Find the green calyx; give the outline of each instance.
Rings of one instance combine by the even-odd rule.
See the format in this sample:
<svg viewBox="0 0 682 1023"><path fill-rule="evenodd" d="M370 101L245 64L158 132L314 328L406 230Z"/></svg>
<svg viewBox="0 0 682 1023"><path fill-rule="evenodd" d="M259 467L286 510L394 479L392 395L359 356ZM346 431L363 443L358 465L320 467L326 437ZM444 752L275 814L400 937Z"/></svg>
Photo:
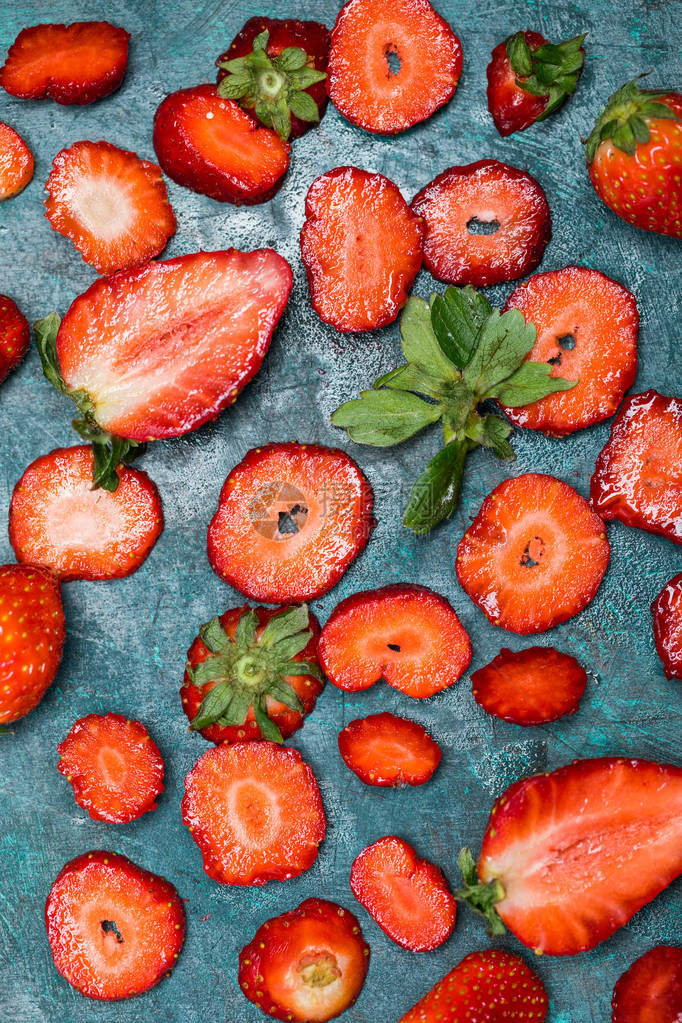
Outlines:
<svg viewBox="0 0 682 1023"><path fill-rule="evenodd" d="M326 74L313 67L313 61L302 48L287 47L276 57L271 57L266 53L270 33L266 30L255 37L251 54L220 63L220 67L229 73L218 85L218 94L222 97L235 100L243 107L252 111L264 125L274 129L284 141L291 135L291 114L303 121L314 122L319 121L319 109L313 98L306 91L310 86L326 79Z"/></svg>
<svg viewBox="0 0 682 1023"><path fill-rule="evenodd" d="M575 91L584 62L584 52L582 48L586 33L558 44L547 43L533 50L526 41L524 32L518 32L506 40L506 51L519 88L528 93L540 97L548 97L548 102L544 110L537 120L542 121L555 112L565 99Z"/></svg>
<svg viewBox="0 0 682 1023"><path fill-rule="evenodd" d="M610 97L604 109L599 116L586 142L586 161L588 166L592 163L597 149L602 142L612 140L614 145L623 152L630 156L635 154L638 143L646 144L651 136L647 120L653 118L680 120L676 112L667 105L657 101L669 94L671 90L641 90L638 85L639 78L644 76L639 77L625 84Z"/></svg>
<svg viewBox="0 0 682 1023"><path fill-rule="evenodd" d="M448 287L443 295L432 294L430 302L410 297L401 316L402 349L407 363L376 379L372 390L362 391L359 398L346 402L332 414L331 423L346 430L354 442L383 448L401 443L428 426L441 421L445 446L438 452L412 487L403 521L405 526L422 535L453 514L460 498L466 455L477 446L489 447L501 459L513 460L515 456L508 438L513 428L507 420L481 409L481 403L491 398L510 408L531 404L550 394L574 388L577 382L550 376L552 365L525 360L536 340L535 325L525 322L520 310L495 311L485 297L469 286L462 288Z"/></svg>
<svg viewBox="0 0 682 1023"><path fill-rule="evenodd" d="M455 897L460 901L464 902L475 912L485 918L489 937L499 936L506 933L506 929L495 907L497 903L504 898L505 892L500 882L496 880L488 883L483 883L479 881L476 865L470 849L465 847L461 850L458 860L458 865L462 874L462 886L453 890Z"/></svg>

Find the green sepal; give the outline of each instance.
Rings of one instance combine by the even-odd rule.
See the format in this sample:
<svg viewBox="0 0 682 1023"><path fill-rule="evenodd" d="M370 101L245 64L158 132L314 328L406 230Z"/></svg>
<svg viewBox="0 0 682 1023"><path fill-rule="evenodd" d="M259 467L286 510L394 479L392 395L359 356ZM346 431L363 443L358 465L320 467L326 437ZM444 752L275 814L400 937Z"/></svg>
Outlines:
<svg viewBox="0 0 682 1023"><path fill-rule="evenodd" d="M268 717L265 699L266 698L262 697L255 700L253 704L255 719L263 738L277 743L282 744L284 740L282 735L277 725Z"/></svg>
<svg viewBox="0 0 682 1023"><path fill-rule="evenodd" d="M211 653L216 654L224 652L230 648L231 642L218 617L214 617L208 622L200 627L199 634L202 641Z"/></svg>
<svg viewBox="0 0 682 1023"><path fill-rule="evenodd" d="M492 307L486 297L470 286L462 288L448 287L443 296L436 294L432 296L430 307L432 327L441 349L448 359L460 370L464 369L473 354L481 329L492 311Z"/></svg>
<svg viewBox="0 0 682 1023"><path fill-rule="evenodd" d="M304 660L299 661L291 661L284 663L280 666L282 675L287 676L308 676L313 677L320 681L323 681L323 675L318 665L310 661Z"/></svg>
<svg viewBox="0 0 682 1023"><path fill-rule="evenodd" d="M234 641L238 652L245 652L254 642L259 622L257 614L251 609L249 609L240 616L236 627Z"/></svg>
<svg viewBox="0 0 682 1023"><path fill-rule="evenodd" d="M516 371L488 391L485 397L494 397L504 406L512 408L522 407L534 403L551 394L566 391L574 388L578 381L551 376L552 367L546 363L540 363L532 361L524 361Z"/></svg>
<svg viewBox="0 0 682 1023"><path fill-rule="evenodd" d="M269 688L268 695L273 699L302 714L304 710L304 705L291 686L285 682L280 680L271 683Z"/></svg>
<svg viewBox="0 0 682 1023"><path fill-rule="evenodd" d="M244 692L234 691L232 698L227 708L223 713L218 720L219 724L225 727L238 727L245 724L252 701L251 694Z"/></svg>
<svg viewBox="0 0 682 1023"><path fill-rule="evenodd" d="M265 647L271 647L283 640L295 635L308 628L309 618L308 608L304 603L286 609L271 618L265 627L260 638L260 643Z"/></svg>
<svg viewBox="0 0 682 1023"><path fill-rule="evenodd" d="M599 115L593 129L586 142L586 161L588 166L593 162L599 144L612 139L614 145L628 155L635 155L637 144L646 144L650 137L648 119L655 118L674 120L682 120L675 111L665 104L657 102L675 90L645 90L639 88L638 81L645 76L641 75L624 85L609 97L606 105Z"/></svg>
<svg viewBox="0 0 682 1023"><path fill-rule="evenodd" d="M198 712L192 720L190 726L191 730L200 730L212 724L226 712L233 698L234 691L229 681L224 680L217 683L204 697Z"/></svg>
<svg viewBox="0 0 682 1023"><path fill-rule="evenodd" d="M526 42L524 32L518 32L506 40L506 50L512 70L516 76L516 85L525 92L540 97L547 97L548 101L543 111L535 120L542 121L551 115L575 89L584 63L584 52L582 48L586 33L557 44L546 43L533 50Z"/></svg>
<svg viewBox="0 0 682 1023"><path fill-rule="evenodd" d="M506 928L494 906L505 897L505 892L500 882L496 880L485 884L481 883L478 877L476 863L469 849L465 847L461 851L458 858L458 865L462 874L462 886L453 890L456 899L465 903L475 912L483 917L487 923L487 932L490 938L506 934Z"/></svg>
<svg viewBox="0 0 682 1023"><path fill-rule="evenodd" d="M457 366L445 353L439 342L434 330L430 305L422 299L413 296L408 299L401 315L400 327L403 353L407 362L417 367L433 378L445 382L458 379Z"/></svg>
<svg viewBox="0 0 682 1023"><path fill-rule="evenodd" d="M515 460L515 451L507 439L513 431L512 425L506 420L497 415L491 414L482 417L474 413L470 418L465 427L466 436L479 445L491 448L500 459L510 461Z"/></svg>
<svg viewBox="0 0 682 1023"><path fill-rule="evenodd" d="M417 534L426 534L445 519L451 517L457 506L461 492L465 461L470 445L465 441L451 441L429 462L424 472L415 482L411 490L402 523Z"/></svg>
<svg viewBox="0 0 682 1023"><path fill-rule="evenodd" d="M360 398L349 401L340 406L331 417L332 424L346 429L350 438L357 443L380 447L394 446L408 439L427 426L437 421L443 413L439 405L429 403L409 392L382 388L382 389L361 392Z"/></svg>
<svg viewBox="0 0 682 1023"><path fill-rule="evenodd" d="M482 397L492 393L492 389L511 374L534 346L536 338L536 327L531 323L526 323L522 313L516 308L503 313L494 310L486 321L480 333L478 343L470 360L465 367L463 373L463 380L474 393Z"/></svg>
<svg viewBox="0 0 682 1023"><path fill-rule="evenodd" d="M379 378L372 384L373 390L385 387L396 390L415 392L434 398L442 397L444 392L443 381L427 373L419 367L410 364L406 364L390 371Z"/></svg>

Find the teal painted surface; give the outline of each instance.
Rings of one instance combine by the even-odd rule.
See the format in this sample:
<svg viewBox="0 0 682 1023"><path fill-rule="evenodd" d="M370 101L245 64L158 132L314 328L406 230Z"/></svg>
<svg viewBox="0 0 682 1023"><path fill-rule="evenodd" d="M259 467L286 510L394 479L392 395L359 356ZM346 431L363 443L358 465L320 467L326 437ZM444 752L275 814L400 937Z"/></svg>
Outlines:
<svg viewBox="0 0 682 1023"><path fill-rule="evenodd" d="M465 953L489 944L477 920L462 910L453 937L435 953L415 956L396 948L355 903L347 883L353 858L367 843L387 833L400 833L456 881L455 857L463 842L478 848L493 797L518 776L583 757L617 752L679 763L680 687L665 680L653 648L649 604L664 582L682 567L681 551L667 541L619 525L609 526L613 562L598 597L584 613L538 640L578 656L591 674L580 712L547 728L521 729L486 717L473 702L468 678L428 702L413 702L384 685L350 699L328 686L308 724L293 739L319 778L329 821L329 835L312 870L296 881L249 890L226 888L204 878L198 849L180 822L183 777L207 745L187 731L178 696L185 652L200 623L239 600L211 571L205 555L205 531L226 474L251 446L270 440L318 441L345 446L364 468L375 490L378 525L370 545L335 590L314 606L323 621L339 599L360 588L401 580L424 582L450 597L473 639L475 670L506 645L520 650L524 640L491 627L458 586L453 569L455 546L486 493L506 475L531 469L555 473L585 494L595 459L608 434L607 424L559 441L517 431L517 462L509 468L481 451L471 458L461 507L452 521L427 539L418 539L399 526L408 486L436 447L433 433L389 453L354 447L329 426L330 411L399 360L396 327L356 338L342 337L321 324L310 308L297 242L306 190L317 174L345 162L384 172L410 197L438 172L453 164L492 156L530 170L546 188L555 229L541 269L583 262L619 279L636 293L641 314L640 367L635 387L682 393L680 342L682 258L680 244L629 228L600 204L588 183L580 143L607 94L632 75L655 67L652 84L680 84L679 3L632 0L561 2L479 0L475 5L445 0L438 5L463 40L464 76L453 102L430 121L396 139L377 138L348 126L331 107L320 128L295 144L290 176L274 202L240 210L168 184L179 227L164 255L225 247L275 246L295 268L295 292L265 365L238 403L214 424L175 442L152 445L141 464L161 489L167 528L140 572L115 584L67 584L67 654L55 685L39 708L0 744L0 1018L15 1023L129 1023L159 1019L196 1023L254 1023L265 1018L243 998L236 984L236 954L262 921L314 894L337 900L357 912L373 951L368 981L358 1004L342 1018L350 1023L392 1023ZM120 93L83 109L0 98L0 116L23 133L36 154L36 178L22 195L0 207L0 290L17 298L31 320L57 308L61 313L96 275L42 216L42 186L57 151L79 139L105 139L152 159L151 130L154 110L166 92L213 78L213 62L248 16L258 13L297 14L333 23L338 6L325 0L274 2L113 1L0 2L0 57L21 27L44 20L110 19L133 33L129 73ZM84 850L114 848L173 881L187 901L188 943L171 978L139 1000L104 1006L84 999L57 976L41 922L44 898L63 863ZM93 823L74 803L70 787L57 772L55 747L79 715L115 710L146 722L166 758L166 789L157 811L126 827ZM587 66L576 96L556 118L508 140L498 138L485 106L485 66L494 43L525 26L556 40L589 30ZM606 1023L613 983L632 960L657 942L680 942L681 887L675 886L638 914L628 926L589 955L534 962L552 997L551 1023ZM394 792L367 789L344 768L335 741L344 722L384 708L416 718L433 733L445 751L442 766L428 787ZM5 517L13 484L31 460L56 446L74 443L68 406L45 382L33 352L0 391L0 516ZM422 272L415 291L426 296L434 282ZM531 958L512 937L498 944ZM491 289L491 298L502 302L513 286ZM11 548L1 538L0 561L11 560Z"/></svg>

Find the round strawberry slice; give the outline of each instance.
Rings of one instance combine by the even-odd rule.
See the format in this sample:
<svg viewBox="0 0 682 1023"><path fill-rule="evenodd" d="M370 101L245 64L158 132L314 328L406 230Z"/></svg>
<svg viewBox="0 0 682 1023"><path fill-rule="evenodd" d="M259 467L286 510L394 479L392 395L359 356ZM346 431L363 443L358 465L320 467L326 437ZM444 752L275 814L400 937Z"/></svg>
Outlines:
<svg viewBox="0 0 682 1023"><path fill-rule="evenodd" d="M17 560L48 567L64 580L84 579L103 580L126 576L138 569L150 552L163 529L163 517L160 498L155 485L144 472L122 466L118 468L120 484L114 493L93 489L93 454L90 446L78 446L54 451L35 460L26 470L14 488L9 515L9 535Z"/></svg>
<svg viewBox="0 0 682 1023"><path fill-rule="evenodd" d="M259 928L251 942L242 949L239 958L239 984L245 996L266 1014L277 1019L299 1023L323 1023L336 1017L352 1006L359 996L368 970L370 951L354 914L337 904L318 898L309 898L295 909L268 920Z"/></svg>
<svg viewBox="0 0 682 1023"><path fill-rule="evenodd" d="M0 382L22 361L30 345L30 329L27 319L13 300L6 295L0 295Z"/></svg>
<svg viewBox="0 0 682 1023"><path fill-rule="evenodd" d="M459 543L456 562L456 572L461 585L494 625L522 634L542 632L564 621L583 610L595 596L608 566L610 547L602 519L592 512L587 501L566 483L548 475L527 473L503 482L487 497L473 523Z"/></svg>
<svg viewBox="0 0 682 1023"><path fill-rule="evenodd" d="M347 766L367 785L382 787L393 787L405 785L420 786L433 776L441 760L441 751L437 744L420 725L413 721L387 712L381 713L352 721L340 733L338 739L340 753Z"/></svg>
<svg viewBox="0 0 682 1023"><path fill-rule="evenodd" d="M0 121L0 201L6 200L20 193L31 181L34 171L34 157L29 147L22 137L10 126Z"/></svg>
<svg viewBox="0 0 682 1023"><path fill-rule="evenodd" d="M331 683L350 693L369 688L381 679L411 698L426 698L454 684L465 671L471 660L471 641L447 599L424 587L410 584L393 584L377 590L364 591L346 598L337 606L321 632L318 652L323 671Z"/></svg>
<svg viewBox="0 0 682 1023"><path fill-rule="evenodd" d="M412 209L425 223L424 260L426 268L439 280L460 285L486 286L519 278L536 268L551 237L550 209L542 187L530 174L495 160L482 160L471 164L452 167L440 174L412 200Z"/></svg>
<svg viewBox="0 0 682 1023"><path fill-rule="evenodd" d="M682 947L660 945L653 948L637 959L618 981L614 990L612 1002L612 1023L678 1023L682 1018Z"/></svg>
<svg viewBox="0 0 682 1023"><path fill-rule="evenodd" d="M141 994L155 985L172 970L185 941L185 913L182 901L173 885L163 878L141 868L122 855L113 852L93 851L84 854L67 863L53 884L46 902L45 915L48 939L56 968L72 986L88 997L100 1000L118 1000Z"/></svg>
<svg viewBox="0 0 682 1023"><path fill-rule="evenodd" d="M651 605L654 635L657 651L663 665L666 677L682 679L682 572L671 579L663 588Z"/></svg>
<svg viewBox="0 0 682 1023"><path fill-rule="evenodd" d="M472 674L473 694L476 701L488 714L522 726L538 725L547 723L576 712L587 683L586 672L575 658L548 647L533 647L519 652L503 649L490 663Z"/></svg>
<svg viewBox="0 0 682 1023"><path fill-rule="evenodd" d="M374 523L372 518L373 494L359 467L341 450L295 443L282 443L251 450L229 474L222 489L218 509L208 528L208 556L213 569L223 580L252 599L280 603L309 600L330 590L365 546Z"/></svg>
<svg viewBox="0 0 682 1023"><path fill-rule="evenodd" d="M312 771L296 750L283 748L270 741L248 742L222 744L204 753L185 779L185 793L182 803L183 820L202 853L205 869L209 876L220 883L238 885L261 885L273 880L287 880L308 870L316 858L326 830L326 821L319 789Z"/></svg>

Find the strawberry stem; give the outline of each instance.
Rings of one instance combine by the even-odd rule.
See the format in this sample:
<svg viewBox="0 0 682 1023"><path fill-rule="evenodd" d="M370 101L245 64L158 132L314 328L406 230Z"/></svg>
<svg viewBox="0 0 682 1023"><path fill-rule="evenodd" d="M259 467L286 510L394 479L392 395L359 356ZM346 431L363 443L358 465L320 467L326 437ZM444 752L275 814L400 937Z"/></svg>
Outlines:
<svg viewBox="0 0 682 1023"><path fill-rule="evenodd" d="M506 929L494 905L505 897L505 892L499 880L483 883L479 879L476 865L470 849L466 847L461 850L458 860L458 865L462 874L463 883L461 887L454 890L455 897L460 901L464 902L475 912L484 917L487 923L487 932L490 937L499 936L506 933Z"/></svg>

